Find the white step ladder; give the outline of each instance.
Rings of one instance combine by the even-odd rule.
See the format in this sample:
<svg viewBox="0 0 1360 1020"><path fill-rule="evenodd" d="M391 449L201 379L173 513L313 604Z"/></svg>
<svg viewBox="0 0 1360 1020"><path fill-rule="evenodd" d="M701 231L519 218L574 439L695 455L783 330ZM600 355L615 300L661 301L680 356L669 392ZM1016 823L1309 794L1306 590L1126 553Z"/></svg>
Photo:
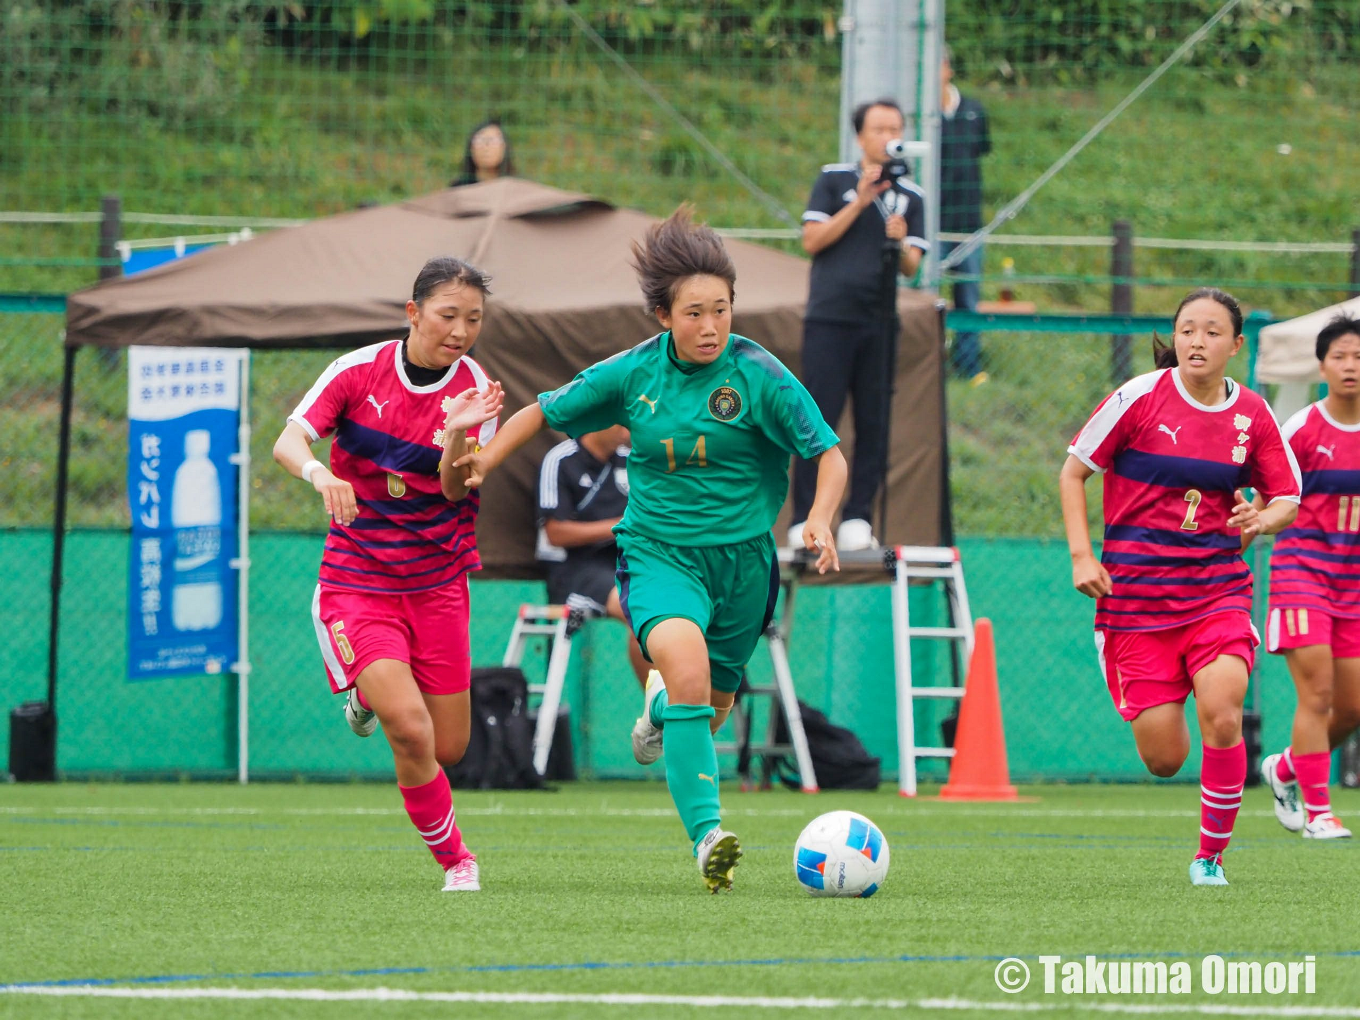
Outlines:
<svg viewBox="0 0 1360 1020"><path fill-rule="evenodd" d="M892 616L897 704L897 721L899 756L899 794L913 798L917 791L917 758L953 758L954 748L918 746L915 741L915 699L962 699L965 686L915 686L912 679L911 639L945 640L953 643L960 676L965 676L973 649L974 629L958 549L946 547L899 546L891 550L892 562L888 568L895 573L892 592ZM942 581L950 618L949 625L944 627L912 627L909 610L909 585L918 580Z"/></svg>
<svg viewBox="0 0 1360 1020"><path fill-rule="evenodd" d="M769 763L772 758L792 754L797 762L801 791L814 794L819 790L793 683L787 652L787 641L792 628L794 596L797 580L796 570L790 569L786 557L781 556L780 586L783 591L782 610L767 626L765 634L774 679L772 684L752 684L748 676L744 694L771 698L766 739L760 742L751 741L747 749L752 756L761 755L766 778L769 778ZM731 720L738 736L736 742L714 743L717 753L739 753L742 736L748 733L753 721L738 697L733 704ZM777 742L775 736L780 710L788 722L789 742Z"/></svg>
<svg viewBox="0 0 1360 1020"><path fill-rule="evenodd" d="M503 667L519 668L529 639L546 636L552 642L545 679L542 684L528 683L528 694L541 696L533 744L533 763L536 772L542 777L546 772L570 657L572 638L590 615L583 610L562 605L542 605L522 604L518 612L502 662Z"/></svg>

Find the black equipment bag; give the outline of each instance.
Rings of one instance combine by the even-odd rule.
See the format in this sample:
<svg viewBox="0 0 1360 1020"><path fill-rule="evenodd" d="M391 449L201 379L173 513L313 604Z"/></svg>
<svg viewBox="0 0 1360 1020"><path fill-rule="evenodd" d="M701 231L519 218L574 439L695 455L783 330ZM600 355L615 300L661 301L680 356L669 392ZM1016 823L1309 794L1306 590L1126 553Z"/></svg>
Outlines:
<svg viewBox="0 0 1360 1020"><path fill-rule="evenodd" d="M823 713L799 701L799 708L818 787L822 789L851 789L872 790L877 788L881 779L881 759L869 754L857 736L850 730L833 724ZM797 789L801 787L796 760L782 757L771 764L771 772L790 788ZM779 712L774 739L781 744L791 740L785 714L775 706Z"/></svg>
<svg viewBox="0 0 1360 1020"><path fill-rule="evenodd" d="M471 720L469 744L463 760L445 770L455 788L483 789L542 789L544 784L533 768L533 726L528 709L527 681L519 668L496 667L471 670Z"/></svg>
<svg viewBox="0 0 1360 1020"><path fill-rule="evenodd" d="M55 758L56 720L51 707L47 701L25 702L11 711L9 717L10 733L8 771L15 782L52 782L56 779Z"/></svg>

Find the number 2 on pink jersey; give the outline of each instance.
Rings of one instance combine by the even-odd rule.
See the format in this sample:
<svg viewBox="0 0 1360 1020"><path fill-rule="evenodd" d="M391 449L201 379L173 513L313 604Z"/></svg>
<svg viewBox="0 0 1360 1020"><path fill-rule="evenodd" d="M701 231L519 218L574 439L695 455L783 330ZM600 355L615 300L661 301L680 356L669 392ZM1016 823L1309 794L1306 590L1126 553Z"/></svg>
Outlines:
<svg viewBox="0 0 1360 1020"><path fill-rule="evenodd" d="M1192 531L1198 530L1199 524L1195 520L1195 513L1202 499L1202 493L1196 489L1190 489L1185 493L1184 500L1190 504L1180 529Z"/></svg>

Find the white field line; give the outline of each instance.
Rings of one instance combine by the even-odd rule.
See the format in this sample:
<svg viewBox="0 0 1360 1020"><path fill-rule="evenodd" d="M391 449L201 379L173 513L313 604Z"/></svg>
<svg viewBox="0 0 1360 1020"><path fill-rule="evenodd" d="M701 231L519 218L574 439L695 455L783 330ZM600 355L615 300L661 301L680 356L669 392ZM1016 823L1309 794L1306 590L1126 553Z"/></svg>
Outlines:
<svg viewBox="0 0 1360 1020"><path fill-rule="evenodd" d="M0 806L0 816L40 817L63 816L252 816L256 817L359 816L405 817L404 809L349 807L325 808L298 808L85 806L40 808L36 807ZM886 805L874 812L882 817L908 818L924 815L947 815L951 817L1041 818L1198 818L1198 809L1175 810L1038 808L1027 806L1007 807L1003 806L981 807L939 802L919 802L908 805ZM553 817L674 817L673 808L621 808L602 804L595 808L541 808L494 805L486 807L459 806L458 816ZM747 817L805 817L813 812L808 808L730 808L724 810L724 816ZM1237 817L1273 817L1273 810L1242 810Z"/></svg>
<svg viewBox="0 0 1360 1020"><path fill-rule="evenodd" d="M30 986L0 985L0 994L151 1000L277 1000L327 1002L421 1002L543 1005L572 1004L606 1006L671 1006L705 1008L757 1008L822 1010L859 1009L937 1011L983 1011L1012 1013L1065 1012L1084 1011L1120 1015L1202 1015L1206 1016L1360 1018L1360 1007L1191 1004L1178 1005L1096 1002L1075 999L1047 1002L980 1001L953 998L891 999L800 997L655 995L626 993L588 994L512 992L422 992L384 988L335 990L319 989L223 988L137 988L98 986Z"/></svg>

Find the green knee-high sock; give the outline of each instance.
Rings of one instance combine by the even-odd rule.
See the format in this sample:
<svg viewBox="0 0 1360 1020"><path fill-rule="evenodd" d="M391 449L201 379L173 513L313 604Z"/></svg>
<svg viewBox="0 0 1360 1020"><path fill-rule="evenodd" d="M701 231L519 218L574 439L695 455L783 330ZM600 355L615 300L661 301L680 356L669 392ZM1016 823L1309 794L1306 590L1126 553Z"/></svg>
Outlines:
<svg viewBox="0 0 1360 1020"><path fill-rule="evenodd" d="M650 720L654 726L664 727L666 709L669 707L668 691L664 688L657 693L650 706Z"/></svg>
<svg viewBox="0 0 1360 1020"><path fill-rule="evenodd" d="M709 722L714 715L714 708L706 705L668 705L664 715L666 733L664 753L668 787L691 842L697 847L699 840L720 823L720 810L718 780L718 764Z"/></svg>

